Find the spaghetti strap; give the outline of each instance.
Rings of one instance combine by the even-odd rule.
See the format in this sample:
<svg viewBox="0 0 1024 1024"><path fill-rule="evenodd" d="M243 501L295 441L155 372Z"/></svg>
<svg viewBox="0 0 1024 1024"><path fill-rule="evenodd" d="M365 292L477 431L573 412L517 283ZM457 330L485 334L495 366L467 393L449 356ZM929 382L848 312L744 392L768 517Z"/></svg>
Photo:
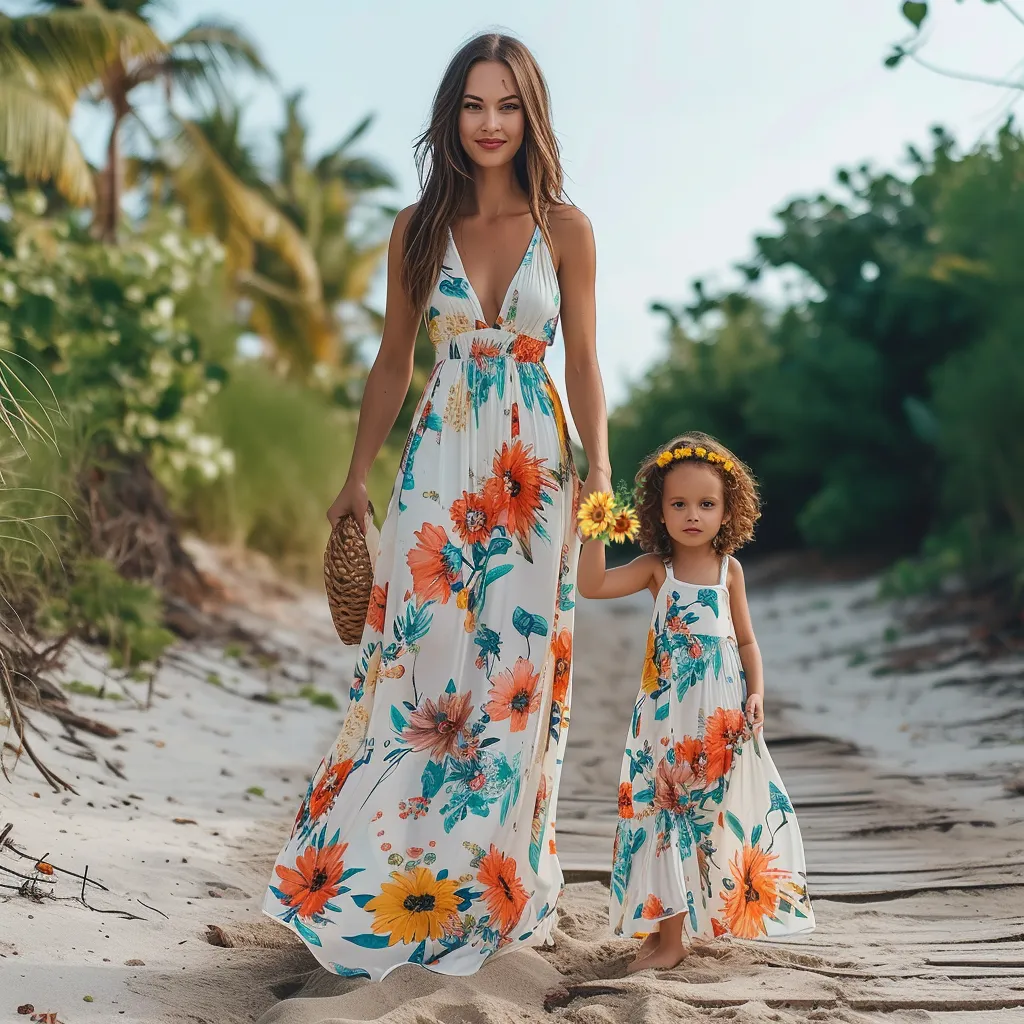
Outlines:
<svg viewBox="0 0 1024 1024"><path fill-rule="evenodd" d="M719 586L723 587L726 586L729 564L730 560L730 556L727 554L723 556L719 581Z"/></svg>

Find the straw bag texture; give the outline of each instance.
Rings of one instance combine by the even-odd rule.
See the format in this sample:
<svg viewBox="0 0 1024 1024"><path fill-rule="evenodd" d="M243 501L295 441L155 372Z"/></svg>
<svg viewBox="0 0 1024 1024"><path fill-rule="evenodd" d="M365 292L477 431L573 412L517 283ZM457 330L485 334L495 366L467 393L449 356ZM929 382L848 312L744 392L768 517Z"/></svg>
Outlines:
<svg viewBox="0 0 1024 1024"><path fill-rule="evenodd" d="M365 537L360 530L354 517L348 514L340 518L331 533L324 556L325 586L334 625L343 644L356 645L360 643L368 611L380 534L373 521L374 511L371 503L367 512Z"/></svg>

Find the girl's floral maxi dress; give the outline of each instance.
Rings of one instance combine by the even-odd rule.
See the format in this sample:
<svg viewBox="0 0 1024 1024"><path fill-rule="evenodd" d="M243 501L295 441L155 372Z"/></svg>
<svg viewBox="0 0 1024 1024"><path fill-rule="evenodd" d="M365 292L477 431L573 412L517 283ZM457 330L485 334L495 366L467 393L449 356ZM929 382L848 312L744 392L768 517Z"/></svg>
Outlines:
<svg viewBox="0 0 1024 1024"><path fill-rule="evenodd" d="M579 488L561 402L542 359L554 338L559 307L558 283L551 257L538 226L507 290L496 324L488 327L449 231L447 255L426 316L437 359L419 404L382 530L375 583L347 711L339 736L315 772L272 876L262 910L300 935L324 967L341 975L380 979L401 963L416 963L449 975L469 975L497 952L546 941L563 880L554 845L555 805L569 712L577 542L575 515Z"/></svg>
<svg viewBox="0 0 1024 1024"><path fill-rule="evenodd" d="M726 586L729 557L724 557L718 586L700 587L674 579L670 563L654 609L639 691L626 741L619 786L619 818L614 848L610 916L616 934L644 935L656 930L659 920L683 913L685 934L692 939L728 935L749 939L782 937L811 930L815 926L807 893L803 845L793 808L759 727L752 732L744 716L745 687Z"/></svg>

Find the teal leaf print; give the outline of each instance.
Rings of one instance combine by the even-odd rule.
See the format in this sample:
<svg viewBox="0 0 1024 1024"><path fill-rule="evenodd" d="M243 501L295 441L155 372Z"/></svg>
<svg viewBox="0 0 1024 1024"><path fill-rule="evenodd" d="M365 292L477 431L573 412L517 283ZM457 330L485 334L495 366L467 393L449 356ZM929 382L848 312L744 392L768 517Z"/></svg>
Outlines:
<svg viewBox="0 0 1024 1024"><path fill-rule="evenodd" d="M312 929L305 925L299 919L294 918L291 923L296 930L307 943L320 947L322 944L319 935Z"/></svg>
<svg viewBox="0 0 1024 1024"><path fill-rule="evenodd" d="M445 692L450 695L456 693L456 686L454 682L454 679L450 679L446 687Z"/></svg>
<svg viewBox="0 0 1024 1024"><path fill-rule="evenodd" d="M725 820L731 830L742 843L745 843L745 830L737 817L730 811L726 811Z"/></svg>
<svg viewBox="0 0 1024 1024"><path fill-rule="evenodd" d="M722 881L722 885L726 890L731 891L735 889L735 884L732 878L723 877Z"/></svg>
<svg viewBox="0 0 1024 1024"><path fill-rule="evenodd" d="M268 887L270 890L278 900L282 902L286 902L289 898L288 896L275 886L272 885Z"/></svg>
<svg viewBox="0 0 1024 1024"><path fill-rule="evenodd" d="M575 603L572 599L573 585L569 583L565 583L561 585L560 592L559 607L561 611L566 612L574 609Z"/></svg>
<svg viewBox="0 0 1024 1024"><path fill-rule="evenodd" d="M445 779L444 762L440 763L430 760L424 767L421 778L422 794L425 799L432 799L440 791Z"/></svg>
<svg viewBox="0 0 1024 1024"><path fill-rule="evenodd" d="M504 825L511 805L513 793L511 787L505 791L500 808L500 816L499 820L501 825Z"/></svg>
<svg viewBox="0 0 1024 1024"><path fill-rule="evenodd" d="M365 909L367 903L375 897L371 894L360 894L352 897L353 902L361 909Z"/></svg>
<svg viewBox="0 0 1024 1024"><path fill-rule="evenodd" d="M719 617L718 594L714 588L701 588L698 592L697 600L701 604L711 609L715 616Z"/></svg>
<svg viewBox="0 0 1024 1024"><path fill-rule="evenodd" d="M763 830L761 824L757 824L752 830L751 837L751 846L757 845Z"/></svg>
<svg viewBox="0 0 1024 1024"><path fill-rule="evenodd" d="M507 537L498 536L491 539L487 549L487 555L493 556L506 554L512 548L512 541Z"/></svg>
<svg viewBox="0 0 1024 1024"><path fill-rule="evenodd" d="M370 978L370 973L362 969L350 968L334 963L331 965L334 973L339 976L350 978Z"/></svg>
<svg viewBox="0 0 1024 1024"><path fill-rule="evenodd" d="M407 726L407 722L397 706L392 705L390 712L391 723L394 729L398 733L403 732Z"/></svg>
<svg viewBox="0 0 1024 1024"><path fill-rule="evenodd" d="M785 913L791 913L793 909L792 905L787 900L780 898L778 906L778 910Z"/></svg>
<svg viewBox="0 0 1024 1024"><path fill-rule="evenodd" d="M514 567L512 563L506 563L495 567L487 571L484 582L486 587L488 586L508 573L512 571Z"/></svg>
<svg viewBox="0 0 1024 1024"><path fill-rule="evenodd" d="M449 872L447 868L444 868L437 872L436 876L435 876L437 880L444 880L448 878Z"/></svg>
<svg viewBox="0 0 1024 1024"><path fill-rule="evenodd" d="M449 279L444 279L439 282L438 289L442 294L453 298L468 299L469 297L466 286L466 280L460 277L452 277Z"/></svg>
<svg viewBox="0 0 1024 1024"><path fill-rule="evenodd" d="M782 811L784 813L793 813L793 809L791 804L786 795L776 786L774 782L769 781L770 803L770 809Z"/></svg>
<svg viewBox="0 0 1024 1024"><path fill-rule="evenodd" d="M362 867L353 867L345 870L341 877L340 881L345 881L364 870L366 869Z"/></svg>
<svg viewBox="0 0 1024 1024"><path fill-rule="evenodd" d="M382 949L387 947L390 939L390 935L363 934L359 935L343 937L346 942L347 941L359 946L370 949Z"/></svg>
<svg viewBox="0 0 1024 1024"><path fill-rule="evenodd" d="M669 705L667 701L657 707L655 713L655 720L659 721L667 719L669 712Z"/></svg>
<svg viewBox="0 0 1024 1024"><path fill-rule="evenodd" d="M635 793L633 797L634 804L647 804L653 802L655 793L653 787L649 786L648 787Z"/></svg>
<svg viewBox="0 0 1024 1024"><path fill-rule="evenodd" d="M548 623L542 616L531 614L521 607L517 607L513 614L513 626L523 637L529 639L530 635L546 636L548 632Z"/></svg>
<svg viewBox="0 0 1024 1024"><path fill-rule="evenodd" d="M426 940L421 940L421 941L409 959L410 963L418 964L422 965L424 960Z"/></svg>

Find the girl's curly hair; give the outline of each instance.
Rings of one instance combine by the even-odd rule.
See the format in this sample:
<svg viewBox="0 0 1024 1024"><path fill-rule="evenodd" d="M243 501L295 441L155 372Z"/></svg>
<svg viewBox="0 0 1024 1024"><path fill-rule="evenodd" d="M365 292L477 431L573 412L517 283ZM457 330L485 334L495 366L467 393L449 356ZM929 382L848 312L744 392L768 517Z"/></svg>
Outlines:
<svg viewBox="0 0 1024 1024"><path fill-rule="evenodd" d="M756 520L760 517L760 502L755 479L748 468L718 440L704 433L694 431L678 436L651 453L643 462L635 478L637 503L636 510L640 523L639 544L643 550L667 557L672 554L671 542L662 518L662 501L665 476L680 460L674 461L663 467L658 465L659 456L680 447L702 447L732 462L732 470L726 471L721 463L697 460L719 474L723 482L727 520L711 543L720 554L732 554L752 539Z"/></svg>

